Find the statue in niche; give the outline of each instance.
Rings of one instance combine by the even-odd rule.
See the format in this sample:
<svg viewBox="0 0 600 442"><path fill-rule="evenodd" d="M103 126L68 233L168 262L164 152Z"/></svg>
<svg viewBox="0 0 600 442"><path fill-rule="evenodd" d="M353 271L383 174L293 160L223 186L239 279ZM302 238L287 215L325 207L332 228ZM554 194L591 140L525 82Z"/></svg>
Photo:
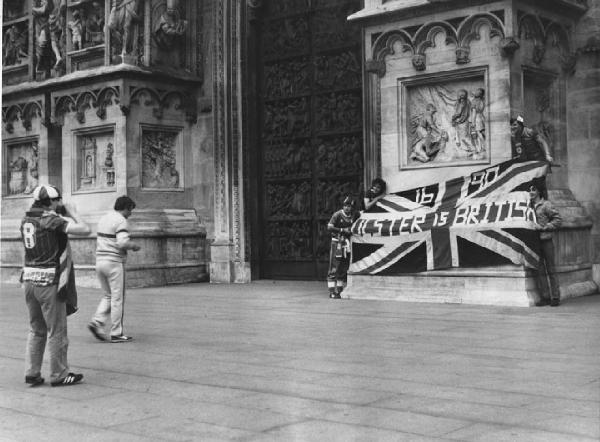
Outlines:
<svg viewBox="0 0 600 442"><path fill-rule="evenodd" d="M179 44L184 36L187 29L188 21L180 19L179 5L177 0L167 0L166 10L162 13L154 30L153 36L159 48L166 50L171 50Z"/></svg>
<svg viewBox="0 0 600 442"><path fill-rule="evenodd" d="M481 159L482 153L485 149L486 134L485 133L485 117L484 113L485 109L485 90L482 88L478 88L474 93L474 97L471 102L471 116L470 118L472 143L475 149L475 151L472 156L473 159Z"/></svg>
<svg viewBox="0 0 600 442"><path fill-rule="evenodd" d="M176 134L155 132L144 135L143 143L143 160L142 183L143 187L162 188L179 188L179 172L176 167L176 154L174 148L175 146Z"/></svg>
<svg viewBox="0 0 600 442"><path fill-rule="evenodd" d="M105 16L103 3L97 1L93 1L92 4L91 9L88 10L86 19L85 20L85 42L94 45L98 45L104 43L104 34Z"/></svg>
<svg viewBox="0 0 600 442"><path fill-rule="evenodd" d="M27 187L27 180L28 162L24 157L20 156L17 159L9 164L9 172L10 176L9 187L9 194L14 195L24 193Z"/></svg>
<svg viewBox="0 0 600 442"><path fill-rule="evenodd" d="M73 20L68 23L68 27L71 32L71 38L74 50L78 50L83 49L83 23L81 19L81 15L79 11L75 10L72 15Z"/></svg>
<svg viewBox="0 0 600 442"><path fill-rule="evenodd" d="M36 70L39 72L49 71L52 66L56 71L63 66L62 41L66 7L66 0L39 0L36 7L32 7L32 11L39 33L37 37L37 59Z"/></svg>
<svg viewBox="0 0 600 442"><path fill-rule="evenodd" d="M135 45L135 35L132 39L131 34L135 34L135 23L140 22L140 17L138 13L139 7L141 0L112 0L109 19L107 25L111 32L111 36L121 45L121 57L124 57L131 52L130 46Z"/></svg>
<svg viewBox="0 0 600 442"><path fill-rule="evenodd" d="M87 137L83 139L81 151L81 169L80 182L87 187L93 186L95 184L96 172L96 163L97 143L95 138Z"/></svg>
<svg viewBox="0 0 600 442"><path fill-rule="evenodd" d="M113 158L114 150L112 143L108 143L106 149L103 170L105 174L105 179L106 185L110 187L114 186L115 182L115 175Z"/></svg>
<svg viewBox="0 0 600 442"><path fill-rule="evenodd" d="M426 105L424 113L413 118L414 135L413 136L411 159L425 163L433 160L440 151L445 152L446 143L449 138L447 132L439 128L435 119L435 114L437 110L434 104L430 103Z"/></svg>
<svg viewBox="0 0 600 442"><path fill-rule="evenodd" d="M28 57L27 48L27 32L20 32L16 25L13 25L8 28L4 34L3 45L3 65L8 66L20 64L22 60Z"/></svg>

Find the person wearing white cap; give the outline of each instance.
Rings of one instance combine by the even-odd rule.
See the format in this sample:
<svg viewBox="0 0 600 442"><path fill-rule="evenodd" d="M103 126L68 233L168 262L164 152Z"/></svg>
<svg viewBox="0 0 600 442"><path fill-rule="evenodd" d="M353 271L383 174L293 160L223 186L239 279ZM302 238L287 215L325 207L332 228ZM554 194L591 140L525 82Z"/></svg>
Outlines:
<svg viewBox="0 0 600 442"><path fill-rule="evenodd" d="M39 185L33 191L34 203L22 219L20 231L25 251L25 263L21 277L25 293L25 299L29 314L30 327L27 341L25 382L33 387L45 383L40 371L47 341L50 357L50 378L52 386L66 386L79 383L84 375L70 372L67 357L68 344L66 291L70 262L66 257L68 246L68 234L86 236L91 231L88 225L81 220L72 206L67 206L65 212L71 220L64 219L55 212L62 204L62 198L58 188L48 185Z"/></svg>

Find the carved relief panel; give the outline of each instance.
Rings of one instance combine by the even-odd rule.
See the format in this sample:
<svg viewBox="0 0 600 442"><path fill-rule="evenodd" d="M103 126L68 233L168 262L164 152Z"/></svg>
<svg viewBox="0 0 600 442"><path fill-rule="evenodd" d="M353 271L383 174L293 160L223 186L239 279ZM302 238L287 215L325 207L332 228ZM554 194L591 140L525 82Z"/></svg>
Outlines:
<svg viewBox="0 0 600 442"><path fill-rule="evenodd" d="M5 191L4 196L16 196L30 194L38 184L38 177L39 143L37 138L13 140L4 144L4 171L3 176L5 180Z"/></svg>
<svg viewBox="0 0 600 442"><path fill-rule="evenodd" d="M164 127L150 126L142 125L141 148L141 183L143 189L162 190L170 191L175 190L183 190L183 152L181 136L181 128Z"/></svg>
<svg viewBox="0 0 600 442"><path fill-rule="evenodd" d="M74 192L83 191L111 190L115 189L115 176L116 172L115 168L114 151L114 129L111 127L76 132L74 146L75 151L73 175L75 181L73 186Z"/></svg>
<svg viewBox="0 0 600 442"><path fill-rule="evenodd" d="M457 74L443 74L407 81L398 81L402 97L398 114L406 116L400 122L401 167L437 167L457 164L484 163L490 161L489 118L489 108L486 98L486 71L479 70Z"/></svg>

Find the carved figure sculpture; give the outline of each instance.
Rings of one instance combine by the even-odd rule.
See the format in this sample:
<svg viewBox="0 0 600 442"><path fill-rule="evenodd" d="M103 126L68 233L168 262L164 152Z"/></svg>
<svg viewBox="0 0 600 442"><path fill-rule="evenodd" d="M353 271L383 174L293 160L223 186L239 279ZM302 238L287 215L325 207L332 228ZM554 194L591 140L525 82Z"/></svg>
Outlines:
<svg viewBox="0 0 600 442"><path fill-rule="evenodd" d="M83 23L79 11L73 11L73 20L68 23L68 27L71 32L71 37L74 50L79 50L83 48L83 40L82 42L83 34Z"/></svg>
<svg viewBox="0 0 600 442"><path fill-rule="evenodd" d="M24 57L25 59L28 55L26 51L26 33L21 33L15 24L7 29L4 35L3 44L3 66L9 66L19 64Z"/></svg>
<svg viewBox="0 0 600 442"><path fill-rule="evenodd" d="M58 69L61 65L63 61L61 42L64 25L64 16L66 8L66 0L48 0L40 0L38 6L32 7L32 11L39 33L37 37L37 60L36 69L39 71L48 71L50 63L48 61L53 53L55 61L53 68Z"/></svg>
<svg viewBox="0 0 600 442"><path fill-rule="evenodd" d="M458 149L462 149L468 153L472 152L470 129L471 103L468 97L468 92L464 89L459 89L457 96L457 101L455 105L455 111L452 117L452 125L455 131L455 136L454 141Z"/></svg>
<svg viewBox="0 0 600 442"><path fill-rule="evenodd" d="M104 7L100 2L94 1L92 4L92 8L88 11L86 20L85 21L85 41L93 45L104 43L104 24L105 26Z"/></svg>
<svg viewBox="0 0 600 442"><path fill-rule="evenodd" d="M154 38L160 49L167 50L171 50L180 42L187 29L188 22L181 19L177 0L167 0L167 7L159 19L154 31Z"/></svg>
<svg viewBox="0 0 600 442"><path fill-rule="evenodd" d="M26 159L20 156L9 165L10 178L9 185L9 191L11 195L19 194L24 192L26 188L27 184L27 177L28 163Z"/></svg>
<svg viewBox="0 0 600 442"><path fill-rule="evenodd" d="M475 153L473 155L473 159L481 159L482 152L485 150L485 142L486 138L485 129L485 117L484 113L485 109L485 91L483 88L479 88L474 92L474 97L471 103L471 109L470 126L472 143L475 149Z"/></svg>
<svg viewBox="0 0 600 442"><path fill-rule="evenodd" d="M435 119L436 107L430 102L426 107L425 111L413 121L414 133L412 148L411 159L422 162L428 162L435 158L438 153L445 150L446 143L448 139L447 131L440 130Z"/></svg>
<svg viewBox="0 0 600 442"><path fill-rule="evenodd" d="M134 23L140 20L140 17L138 11L140 0L112 0L111 6L111 10L107 26L111 31L112 35L121 43L121 56L123 57L129 54L130 40L134 40L129 36L132 34Z"/></svg>

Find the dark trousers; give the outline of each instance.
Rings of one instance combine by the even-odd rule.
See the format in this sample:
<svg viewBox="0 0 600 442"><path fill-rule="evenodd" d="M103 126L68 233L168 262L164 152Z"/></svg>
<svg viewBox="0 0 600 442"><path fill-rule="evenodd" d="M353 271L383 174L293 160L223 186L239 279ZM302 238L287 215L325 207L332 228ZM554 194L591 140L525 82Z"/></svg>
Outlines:
<svg viewBox="0 0 600 442"><path fill-rule="evenodd" d="M540 262L537 273L537 285L540 297L545 300L552 299L560 300L560 291L556 275L555 264L554 247L552 239L543 239L539 242L541 243L540 254ZM548 279L550 283L550 287L548 287Z"/></svg>
<svg viewBox="0 0 600 442"><path fill-rule="evenodd" d="M349 267L350 260L349 256L342 258L336 257L336 252L338 245L338 241L332 241L330 249L329 268L327 278L328 283L335 282L347 282L347 274Z"/></svg>

